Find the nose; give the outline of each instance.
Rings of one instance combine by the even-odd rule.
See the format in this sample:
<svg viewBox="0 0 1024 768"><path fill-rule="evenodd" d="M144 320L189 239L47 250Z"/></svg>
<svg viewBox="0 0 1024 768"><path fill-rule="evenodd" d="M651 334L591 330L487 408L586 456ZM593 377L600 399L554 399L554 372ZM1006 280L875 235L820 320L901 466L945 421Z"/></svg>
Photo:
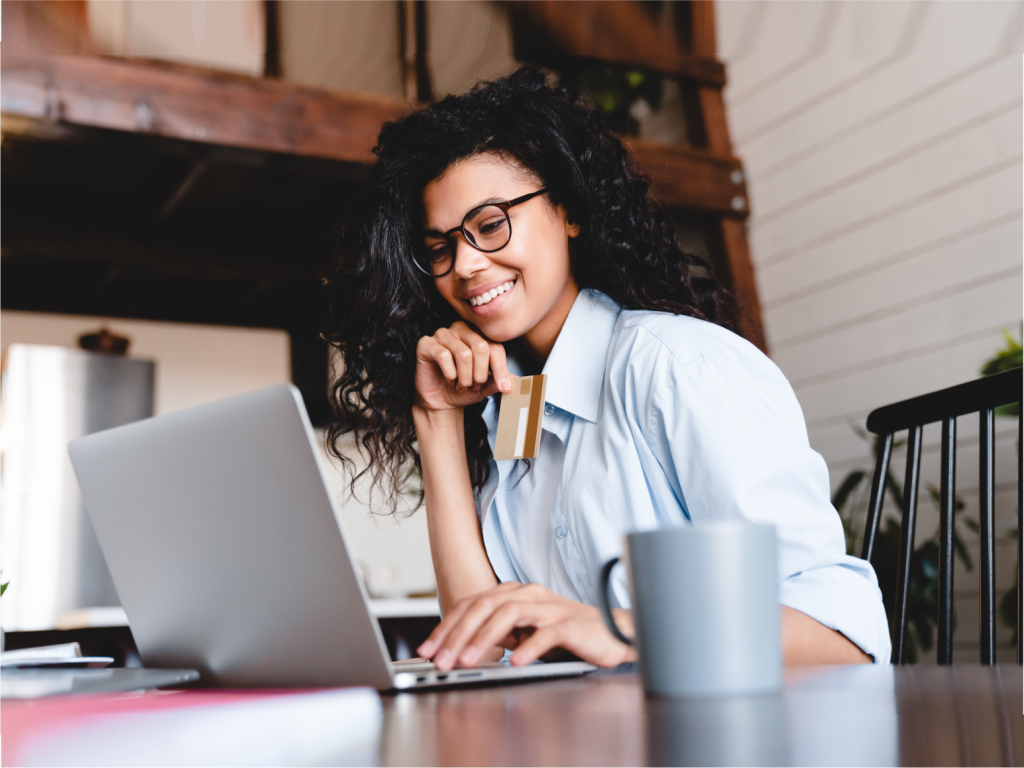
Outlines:
<svg viewBox="0 0 1024 768"><path fill-rule="evenodd" d="M453 256L454 260L453 271L459 279L467 279L473 276L476 272L486 268L490 263L486 254L469 245L463 237L459 236L455 238L456 245Z"/></svg>

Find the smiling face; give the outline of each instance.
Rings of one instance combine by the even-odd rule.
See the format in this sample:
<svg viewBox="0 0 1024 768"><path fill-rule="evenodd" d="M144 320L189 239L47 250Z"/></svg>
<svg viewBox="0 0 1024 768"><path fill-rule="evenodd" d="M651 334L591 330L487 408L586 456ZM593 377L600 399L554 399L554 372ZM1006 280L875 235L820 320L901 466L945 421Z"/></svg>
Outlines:
<svg viewBox="0 0 1024 768"><path fill-rule="evenodd" d="M425 245L428 251L454 246L455 264L447 274L434 280L438 290L465 321L473 325L492 341L503 342L522 337L541 362L549 353L579 290L571 274L568 241L579 233L579 226L569 222L564 208L552 206L544 194L508 209L512 235L506 247L492 253L484 253L468 244L458 230L446 240L441 234L459 226L468 212L488 202L507 201L535 192L545 185L513 160L494 154L484 154L461 160L426 186L423 195L426 228Z"/></svg>

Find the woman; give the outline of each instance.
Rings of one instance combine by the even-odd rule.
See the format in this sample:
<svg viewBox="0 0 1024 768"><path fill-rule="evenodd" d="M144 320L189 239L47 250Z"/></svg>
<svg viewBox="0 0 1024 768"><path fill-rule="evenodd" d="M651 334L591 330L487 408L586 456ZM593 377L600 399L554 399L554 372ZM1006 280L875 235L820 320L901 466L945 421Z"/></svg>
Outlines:
<svg viewBox="0 0 1024 768"><path fill-rule="evenodd" d="M444 620L418 651L443 670L498 657L508 647L512 664L526 664L558 648L605 667L633 659L633 651L606 631L596 606L596 576L603 562L620 553L623 532L736 517L777 526L785 662L789 663L888 662L890 642L880 593L870 564L845 555L842 526L830 503L827 466L809 446L801 410L786 380L769 359L735 333L726 295L679 250L671 224L650 199L649 182L636 171L619 141L573 96L549 85L543 72L526 68L458 97L448 97L381 130L375 165L342 235L339 265L329 281L332 312L326 337L344 358L344 369L332 386L332 443L354 429L370 458L369 470L395 501L414 466L421 471L431 548ZM543 372L548 376L543 432L537 459L495 462L492 457L500 393L510 390L510 376ZM621 574L612 584L620 621L629 622L628 596Z"/></svg>

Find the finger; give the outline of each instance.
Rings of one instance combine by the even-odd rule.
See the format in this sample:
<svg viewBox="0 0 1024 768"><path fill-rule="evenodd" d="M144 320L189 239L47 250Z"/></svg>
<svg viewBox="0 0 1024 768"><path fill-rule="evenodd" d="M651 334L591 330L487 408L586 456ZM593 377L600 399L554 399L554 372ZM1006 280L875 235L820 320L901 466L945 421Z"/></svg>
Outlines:
<svg viewBox="0 0 1024 768"><path fill-rule="evenodd" d="M503 602L494 595L477 598L470 607L460 618L450 630L434 656L434 661L438 668L445 671L454 667L469 640L475 635L479 628Z"/></svg>
<svg viewBox="0 0 1024 768"><path fill-rule="evenodd" d="M477 336L470 343L474 358L474 384L480 386L487 383L491 374L490 367L491 345L481 337Z"/></svg>
<svg viewBox="0 0 1024 768"><path fill-rule="evenodd" d="M454 358L449 350L431 337L424 337L418 344L418 358L427 361L432 361L437 365L445 379L450 382L456 380L458 375L456 364Z"/></svg>
<svg viewBox="0 0 1024 768"><path fill-rule="evenodd" d="M551 624L538 629L532 636L525 640L515 649L510 657L510 662L514 665L519 666L531 663L550 651L557 648L564 649L589 662L602 667L612 667L624 662L636 660L636 650L618 641L600 624L595 620L582 620L576 618Z"/></svg>
<svg viewBox="0 0 1024 768"><path fill-rule="evenodd" d="M451 331L473 351L473 369L474 385L484 386L490 377L489 367L491 350L488 341L477 332L464 323L458 322L452 326Z"/></svg>
<svg viewBox="0 0 1024 768"><path fill-rule="evenodd" d="M540 627L557 619L557 608L551 604L520 600L512 600L502 605L488 618L469 641L458 658L461 663L470 667L477 662L488 648L501 643L518 629L529 627Z"/></svg>
<svg viewBox="0 0 1024 768"><path fill-rule="evenodd" d="M565 623L558 623L538 628L533 634L518 645L509 658L510 663L515 666L522 666L532 663L549 651L558 647L563 647L563 630Z"/></svg>
<svg viewBox="0 0 1024 768"><path fill-rule="evenodd" d="M552 601L552 597L559 598L553 592L537 584L521 584L517 582L506 582L485 593L491 601L491 608L466 645L461 634L456 640L466 646L460 650L452 639L444 644L463 663L471 665L480 661L491 646L503 643L514 629L532 627L535 623L555 621L563 614L558 611L558 600ZM489 621L491 626L484 637L480 635L482 625L486 626ZM472 628L464 618L461 629L468 631ZM462 659L470 645L474 648ZM510 623L516 614L521 618ZM477 620L480 614L474 614L472 620Z"/></svg>
<svg viewBox="0 0 1024 768"><path fill-rule="evenodd" d="M536 630L532 627L514 629L510 634L500 640L498 645L504 649L513 650Z"/></svg>
<svg viewBox="0 0 1024 768"><path fill-rule="evenodd" d="M435 339L450 352L455 361L457 369L456 385L464 390L474 385L473 367L473 353L469 346L455 334L446 329L441 329L435 335Z"/></svg>
<svg viewBox="0 0 1024 768"><path fill-rule="evenodd" d="M449 631L433 659L440 670L446 670L452 668L462 653L466 645L475 635L483 623L503 605L510 600L516 590L506 589L494 589L477 596Z"/></svg>
<svg viewBox="0 0 1024 768"><path fill-rule="evenodd" d="M500 393L497 383L492 378L488 383L482 386L479 391L480 393L481 399Z"/></svg>
<svg viewBox="0 0 1024 768"><path fill-rule="evenodd" d="M417 653L426 658L432 658L452 630L466 612L473 604L476 598L484 595L499 594L525 589L523 585L517 582L503 582L497 586L471 597L458 602L454 607L447 612L443 619L434 629L428 637L417 649Z"/></svg>
<svg viewBox="0 0 1024 768"><path fill-rule="evenodd" d="M502 344L489 341L473 327L461 321L457 321L451 328L452 332L457 334L464 342L471 346L474 352L474 363L480 365L475 370L475 379L477 384L492 382L496 385L491 393L500 392L507 392L511 390L511 377L508 370L506 352Z"/></svg>
<svg viewBox="0 0 1024 768"><path fill-rule="evenodd" d="M471 604L471 600L465 600L459 602L446 614L442 620L434 629L425 641L418 646L417 653L426 658L433 658L451 631Z"/></svg>
<svg viewBox="0 0 1024 768"><path fill-rule="evenodd" d="M489 345L490 368L494 381L497 386L498 391L505 393L511 391L511 377L508 371L506 355L505 349L503 345L494 343Z"/></svg>

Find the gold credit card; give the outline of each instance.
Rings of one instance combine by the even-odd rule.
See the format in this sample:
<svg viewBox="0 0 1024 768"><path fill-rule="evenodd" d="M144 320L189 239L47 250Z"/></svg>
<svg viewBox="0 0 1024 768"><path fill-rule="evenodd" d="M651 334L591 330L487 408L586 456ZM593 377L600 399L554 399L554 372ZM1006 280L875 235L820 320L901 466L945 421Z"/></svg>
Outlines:
<svg viewBox="0 0 1024 768"><path fill-rule="evenodd" d="M511 376L511 391L501 395L498 424L494 455L495 460L503 460L525 458L535 458L539 452L546 386L546 374L524 377Z"/></svg>

